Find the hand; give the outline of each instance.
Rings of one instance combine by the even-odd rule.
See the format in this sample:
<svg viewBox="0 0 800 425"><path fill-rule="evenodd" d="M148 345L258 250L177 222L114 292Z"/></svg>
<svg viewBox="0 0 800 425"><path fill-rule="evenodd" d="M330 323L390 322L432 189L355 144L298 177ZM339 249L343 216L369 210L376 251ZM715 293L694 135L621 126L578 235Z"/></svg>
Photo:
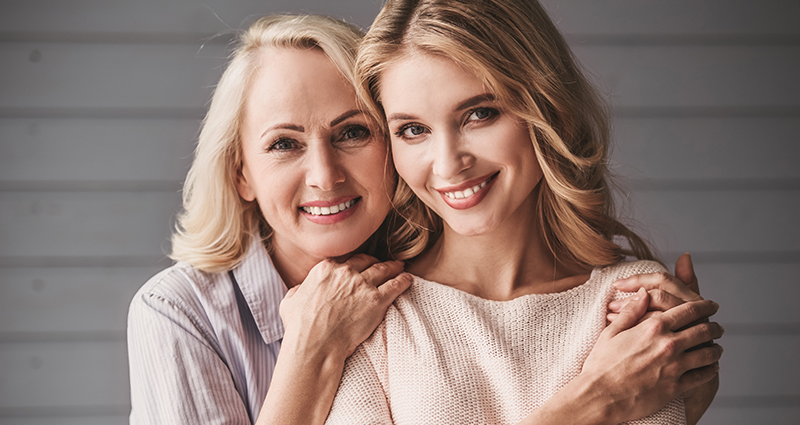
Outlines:
<svg viewBox="0 0 800 425"><path fill-rule="evenodd" d="M715 344L686 352L691 348L713 339L721 337L723 330L717 323L708 322L687 326L715 313L719 307L714 303L706 300L689 301L660 314L654 315L636 324L645 313L651 300L648 292L642 287L633 299L623 307L614 321L602 332L598 341L584 364L581 374L599 385L598 389L609 398L608 402L614 423L643 417L656 411L683 392L714 379L718 370L717 362L722 353L721 347Z"/></svg>
<svg viewBox="0 0 800 425"><path fill-rule="evenodd" d="M692 301L701 299L698 282L693 267L691 256L687 252L676 260L675 278L667 273L659 273L633 277L613 283L616 288L623 291L632 292L641 287L647 289L651 299L648 310L652 312L644 316L648 317L656 312L662 312L688 301ZM719 378L718 373L713 379L697 387L691 389L683 393L687 414L687 421L689 425L696 424L713 401L719 386ZM620 299L609 304L609 321L613 321L626 301Z"/></svg>
<svg viewBox="0 0 800 425"><path fill-rule="evenodd" d="M323 261L312 268L304 282L290 289L280 305L280 314L286 329L284 343L289 338L302 345L301 350L306 353L332 353L342 360L354 352L357 346L368 338L384 317L387 308L412 282L411 276L403 272L403 263L398 261L379 262L374 258L360 253L341 264L330 260Z"/></svg>

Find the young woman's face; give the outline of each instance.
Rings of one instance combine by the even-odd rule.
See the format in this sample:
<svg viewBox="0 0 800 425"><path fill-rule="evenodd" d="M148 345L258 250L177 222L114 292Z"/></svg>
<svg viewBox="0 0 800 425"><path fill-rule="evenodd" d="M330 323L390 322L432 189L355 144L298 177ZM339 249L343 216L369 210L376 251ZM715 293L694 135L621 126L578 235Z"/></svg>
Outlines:
<svg viewBox="0 0 800 425"><path fill-rule="evenodd" d="M506 111L477 77L447 58L420 53L407 56L391 64L383 73L380 82L380 95L391 135L392 153L397 171L421 200L434 210L450 228L463 235L478 235L491 231L515 215L531 217L536 200L532 193L543 176L526 126Z"/></svg>
<svg viewBox="0 0 800 425"><path fill-rule="evenodd" d="M353 87L347 83L327 57L318 49L307 50L272 48L260 52L262 60L257 70L245 104L244 121L241 130L243 162L238 188L241 197L247 200L256 200L266 220L273 230L272 246L285 252L309 255L320 258L344 255L358 248L380 225L389 211L393 171L386 169L388 144L372 135L370 121L357 105Z"/></svg>

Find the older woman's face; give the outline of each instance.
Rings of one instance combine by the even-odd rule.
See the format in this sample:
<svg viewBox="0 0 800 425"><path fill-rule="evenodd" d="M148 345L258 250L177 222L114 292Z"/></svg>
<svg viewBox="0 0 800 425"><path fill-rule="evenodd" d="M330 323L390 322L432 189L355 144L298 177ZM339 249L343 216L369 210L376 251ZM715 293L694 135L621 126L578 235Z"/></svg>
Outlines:
<svg viewBox="0 0 800 425"><path fill-rule="evenodd" d="M284 252L323 258L344 255L358 248L378 228L390 209L390 197L387 192L392 186L392 171L387 171L387 142L373 136L368 116L358 108L354 91L326 56L318 49L299 50L295 49L269 48L260 52L261 60L246 100L244 121L241 130L243 165L238 184L239 193L246 200L257 200L263 215L273 230L273 246Z"/></svg>

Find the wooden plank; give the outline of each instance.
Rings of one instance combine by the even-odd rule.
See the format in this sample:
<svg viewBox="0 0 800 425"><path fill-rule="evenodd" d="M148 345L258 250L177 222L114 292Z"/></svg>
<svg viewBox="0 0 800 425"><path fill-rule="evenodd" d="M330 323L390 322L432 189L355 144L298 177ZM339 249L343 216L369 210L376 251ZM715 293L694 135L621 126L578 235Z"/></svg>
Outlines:
<svg viewBox="0 0 800 425"><path fill-rule="evenodd" d="M102 337L124 335L128 304L135 291L150 277L159 271L160 267L50 267L44 268L8 267L0 269L0 338L11 333L14 338L49 338L56 334L66 332L61 338L90 338L96 334ZM800 264L718 264L698 263L695 267L699 277L703 295L718 302L722 307L715 320L726 325L734 332L743 325L756 325L763 329L775 324L800 326L800 309L794 308L794 300L800 299L800 287L797 283L800 272Z"/></svg>
<svg viewBox="0 0 800 425"><path fill-rule="evenodd" d="M156 256L164 253L168 246L167 240L171 232L170 223L174 214L179 210L180 198L179 193L159 192L92 193L82 192L0 192L0 256L12 259L16 257L83 257Z"/></svg>
<svg viewBox="0 0 800 425"><path fill-rule="evenodd" d="M59 408L66 408L98 406L123 406L129 404L129 385L127 361L127 352L124 342L94 342L92 343L10 343L0 344L0 409L6 410L12 408L22 410L38 407Z"/></svg>
<svg viewBox="0 0 800 425"><path fill-rule="evenodd" d="M34 415L29 417L4 417L0 416L0 422L4 425L124 425L129 424L129 419L128 415L81 416L66 417L60 416L38 416Z"/></svg>
<svg viewBox="0 0 800 425"><path fill-rule="evenodd" d="M166 119L150 118L128 119L34 118L5 118L0 122L0 166L0 181L8 183L18 182L79 181L182 181L188 168L200 123L195 119ZM672 180L761 179L800 179L800 120L793 118L738 117L674 118L623 118L616 119L613 158L616 174L636 179L646 178Z"/></svg>
<svg viewBox="0 0 800 425"><path fill-rule="evenodd" d="M221 65L225 63L224 46L193 44L121 44L37 43L0 43L0 59L4 65L0 70L0 90L5 94L0 100L0 108L163 108L195 108L204 109L212 88L221 75Z"/></svg>
<svg viewBox="0 0 800 425"><path fill-rule="evenodd" d="M0 340L9 333L13 337L34 337L43 333L45 338L62 333L72 333L77 337L97 335L124 338L128 306L134 294L143 283L161 269L156 267L10 267L0 268ZM71 335L61 335L67 339Z"/></svg>
<svg viewBox="0 0 800 425"><path fill-rule="evenodd" d="M720 365L720 388L717 395L719 398L756 396L760 398L800 397L800 364L797 360L797 354L800 350L800 335L776 335L752 336L726 335L719 341L725 349Z"/></svg>
<svg viewBox="0 0 800 425"><path fill-rule="evenodd" d="M5 94L0 100L0 109L9 114L16 110L59 108L73 109L138 108L192 110L203 111L212 88L220 75L225 56L222 46L208 45L200 49L199 44L158 44L0 43L0 90ZM580 46L575 50L583 63L598 75L616 108L789 108L789 113L796 113L800 89L793 78L800 73L800 46L759 47L703 46L650 46L646 47L602 46Z"/></svg>
<svg viewBox="0 0 800 425"><path fill-rule="evenodd" d="M101 33L196 33L211 34L240 28L260 16L272 13L312 13L329 15L345 19L363 27L369 26L380 9L382 2L373 0L363 1L341 0L238 0L234 1L218 0L207 0L200 2L192 0L173 0L166 2L155 0L124 0L111 3L98 0L71 0L67 2L55 0L6 0L4 6L5 12L0 19L0 31L10 32Z"/></svg>
<svg viewBox="0 0 800 425"><path fill-rule="evenodd" d="M12 343L0 344L0 409L29 409L38 407L59 408L73 408L81 406L120 406L128 403L128 378L124 343L93 342L89 343ZM771 398L800 397L800 386L797 379L800 375L800 363L795 361L796 354L800 346L800 335L786 336L726 336L720 341L726 349L721 363L722 383L718 397L756 397L762 400Z"/></svg>
<svg viewBox="0 0 800 425"><path fill-rule="evenodd" d="M717 407L713 403L699 423L699 425L745 425L760 424L783 425L796 425L800 419L800 407L764 407L760 408L744 407Z"/></svg>
<svg viewBox="0 0 800 425"><path fill-rule="evenodd" d="M80 181L169 181L180 182L184 179L190 163L200 124L197 119L79 119L56 118L46 119L13 119L0 119L0 182L9 183L17 182Z"/></svg>
<svg viewBox="0 0 800 425"><path fill-rule="evenodd" d="M747 35L800 35L800 27L796 24L800 18L800 4L791 0L775 0L757 3L746 0L714 0L710 1L674 0L666 2L657 0L540 0L562 31L578 35L613 35L617 34L634 35L691 35L695 36L740 34Z"/></svg>
<svg viewBox="0 0 800 425"><path fill-rule="evenodd" d="M577 45L575 52L580 61L589 72L596 75L602 91L610 95L612 105L618 109L623 108L795 108L800 105L800 85L793 83L794 76L800 74L800 46L583 46Z"/></svg>
<svg viewBox="0 0 800 425"><path fill-rule="evenodd" d="M800 179L800 121L796 118L734 117L682 118L623 118L615 119L615 135L612 153L613 169L616 174L636 179L695 180Z"/></svg>
<svg viewBox="0 0 800 425"><path fill-rule="evenodd" d="M756 325L750 327L757 329L769 329L769 325L780 324L784 326L791 325L800 330L800 309L795 308L794 300L800 299L800 263L712 263L695 261L695 270L698 276L702 295L719 303L721 307L714 320L728 326L730 331L735 332L744 325ZM674 258L664 258L671 271L674 266Z"/></svg>
<svg viewBox="0 0 800 425"><path fill-rule="evenodd" d="M800 213L800 190L755 191L743 190L710 191L650 190L638 190L631 193L626 205L620 202L620 211L632 210L634 219L642 224L633 226L642 235L649 238L664 252L711 252L720 253L795 252L800 251L800 229L795 222Z"/></svg>
<svg viewBox="0 0 800 425"><path fill-rule="evenodd" d="M381 7L381 1L328 0L324 2L312 0L239 0L235 1L211 0L200 2L189 0L172 0L166 3L155 0L124 0L111 3L98 0L73 0L66 2L55 0L6 0L3 14L0 18L0 31L32 32L187 33L215 33L232 27L237 28L247 16L287 11L320 13L347 18L364 27L369 25ZM709 1L675 0L667 2L655 0L541 0L563 31L583 35L610 34L696 34L701 35L758 34L799 35L800 30L796 24L800 18L800 11L796 2L789 0L775 0L757 3L745 0L717 0Z"/></svg>

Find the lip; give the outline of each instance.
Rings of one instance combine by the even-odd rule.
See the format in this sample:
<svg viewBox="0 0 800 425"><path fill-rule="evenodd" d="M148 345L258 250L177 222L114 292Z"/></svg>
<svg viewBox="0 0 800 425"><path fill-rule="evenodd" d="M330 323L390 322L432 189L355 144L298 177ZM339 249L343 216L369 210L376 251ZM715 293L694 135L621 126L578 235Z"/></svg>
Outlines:
<svg viewBox="0 0 800 425"><path fill-rule="evenodd" d="M303 204L298 208L299 213L308 220L316 224L328 225L342 222L354 214L356 210L360 207L362 198L357 196L351 196L349 197L344 197L331 200L324 200L310 201ZM329 207L343 203L351 200L356 202L345 210L337 213L326 215L315 215L305 212L301 207Z"/></svg>
<svg viewBox="0 0 800 425"><path fill-rule="evenodd" d="M440 188L435 189L440 195L444 202L453 209L462 210L471 208L480 203L486 196L493 186L500 171L474 179L472 179L457 185ZM466 190L480 184L487 180L489 180L484 188L468 198L454 199L444 195L447 193Z"/></svg>

